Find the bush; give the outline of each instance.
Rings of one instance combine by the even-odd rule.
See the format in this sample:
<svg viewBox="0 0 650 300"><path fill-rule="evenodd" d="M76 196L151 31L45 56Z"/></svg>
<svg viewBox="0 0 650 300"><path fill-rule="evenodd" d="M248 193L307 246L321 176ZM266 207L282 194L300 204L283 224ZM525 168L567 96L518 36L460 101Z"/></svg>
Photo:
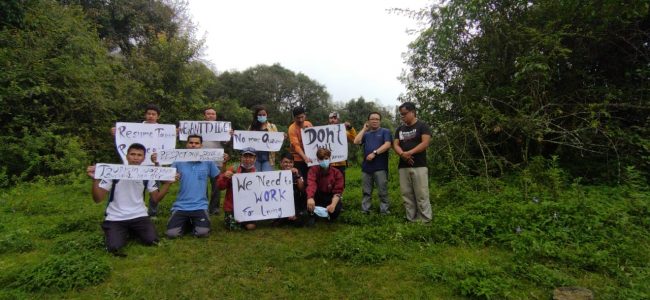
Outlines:
<svg viewBox="0 0 650 300"><path fill-rule="evenodd" d="M108 276L110 272L110 268L105 260L101 258L95 253L87 253L81 254L76 253L68 255L54 256L49 257L31 268L27 268L19 274L14 286L21 290L30 291L56 291L61 292L78 289L98 284L104 281Z"/></svg>
<svg viewBox="0 0 650 300"><path fill-rule="evenodd" d="M25 231L18 231L13 233L7 234L0 237L0 254L11 253L21 253L29 251L34 249L34 245L32 241L27 237Z"/></svg>
<svg viewBox="0 0 650 300"><path fill-rule="evenodd" d="M53 252L63 254L73 252L85 252L89 251L100 250L104 248L105 244L103 235L95 234L80 233L69 236L57 238L52 249Z"/></svg>

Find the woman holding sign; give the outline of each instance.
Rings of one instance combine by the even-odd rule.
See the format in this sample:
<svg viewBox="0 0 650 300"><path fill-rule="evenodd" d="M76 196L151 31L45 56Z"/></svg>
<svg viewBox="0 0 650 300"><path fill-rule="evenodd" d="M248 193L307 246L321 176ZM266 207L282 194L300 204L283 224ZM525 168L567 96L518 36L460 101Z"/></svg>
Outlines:
<svg viewBox="0 0 650 300"><path fill-rule="evenodd" d="M268 121L268 115L265 107L261 105L258 105L253 108L253 120L248 130L255 131L261 131L276 132L278 131L276 125ZM261 172L268 171L273 171L274 161L275 156L274 152L264 151L256 151L257 158L255 162L255 166L256 170Z"/></svg>
<svg viewBox="0 0 650 300"><path fill-rule="evenodd" d="M344 181L342 173L336 168L330 166L330 161L331 153L329 149L323 148L318 148L316 155L318 159L319 165L310 167L308 172L307 195L307 210L313 214L317 206L324 207L327 211L330 222L335 220L340 213L342 207L341 196L344 190Z"/></svg>

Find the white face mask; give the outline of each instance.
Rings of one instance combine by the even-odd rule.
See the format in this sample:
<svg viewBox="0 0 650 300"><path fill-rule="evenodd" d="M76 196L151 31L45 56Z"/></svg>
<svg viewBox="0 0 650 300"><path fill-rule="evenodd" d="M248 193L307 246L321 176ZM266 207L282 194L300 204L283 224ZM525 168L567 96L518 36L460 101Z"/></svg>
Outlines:
<svg viewBox="0 0 650 300"><path fill-rule="evenodd" d="M267 120L267 116L257 116L257 118L258 122L263 123L265 123Z"/></svg>
<svg viewBox="0 0 650 300"><path fill-rule="evenodd" d="M249 164L243 163L241 163L241 167L244 169L249 170L253 168L254 167L254 163Z"/></svg>

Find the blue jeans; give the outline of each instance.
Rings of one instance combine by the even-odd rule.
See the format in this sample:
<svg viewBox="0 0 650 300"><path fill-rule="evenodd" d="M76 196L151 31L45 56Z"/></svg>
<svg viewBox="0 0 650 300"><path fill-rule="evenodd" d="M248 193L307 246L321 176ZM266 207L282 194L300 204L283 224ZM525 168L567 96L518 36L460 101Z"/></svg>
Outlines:
<svg viewBox="0 0 650 300"><path fill-rule="evenodd" d="M256 160L254 165L255 167L256 172L274 171L273 167L268 160L264 161L260 161Z"/></svg>

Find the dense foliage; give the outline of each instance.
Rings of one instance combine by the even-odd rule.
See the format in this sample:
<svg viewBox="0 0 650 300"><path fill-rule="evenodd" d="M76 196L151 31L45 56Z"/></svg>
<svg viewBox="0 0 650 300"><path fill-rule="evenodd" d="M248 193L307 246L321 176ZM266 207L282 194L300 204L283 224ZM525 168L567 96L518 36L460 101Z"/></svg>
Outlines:
<svg viewBox="0 0 650 300"><path fill-rule="evenodd" d="M487 1L483 0L461 1L451 0L437 4L418 15L429 23L410 46L408 61L410 69L404 80L408 87L406 99L418 102L421 108L420 117L428 121L436 130L433 147L435 159L441 163L436 166L441 173L450 175L467 174L498 175L530 162L532 156L559 156L561 165L574 175L589 179L618 181L625 166L634 166L646 176L650 174L650 141L648 132L650 111L650 1Z"/></svg>
<svg viewBox="0 0 650 300"><path fill-rule="evenodd" d="M252 120L249 108L258 104L266 104L271 121L284 131L291 121L290 109L298 104L306 107L309 118L317 124L325 124L333 105L324 86L301 73L297 74L277 64L270 66L259 65L241 72L235 71L217 74L213 68L200 60L202 41L195 37L195 30L182 1L102 1L36 0L32 1L5 1L0 7L0 64L3 70L0 75L0 141L6 147L0 147L0 188L36 178L67 174L80 169L91 161L115 161L113 142L108 130L115 121L140 122L147 103L154 103L162 108L160 123L174 123L180 120L202 119L202 110L209 106L217 109L219 120L232 121L236 129L248 128Z"/></svg>

